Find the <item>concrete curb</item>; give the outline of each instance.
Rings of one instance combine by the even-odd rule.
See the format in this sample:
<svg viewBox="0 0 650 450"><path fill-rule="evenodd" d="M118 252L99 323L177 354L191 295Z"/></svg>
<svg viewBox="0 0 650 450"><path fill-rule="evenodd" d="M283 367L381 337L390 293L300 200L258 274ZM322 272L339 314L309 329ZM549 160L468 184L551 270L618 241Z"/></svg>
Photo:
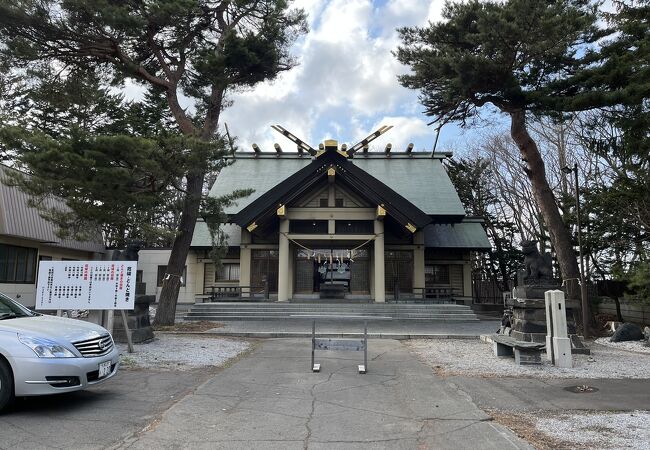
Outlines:
<svg viewBox="0 0 650 450"><path fill-rule="evenodd" d="M216 336L231 337L258 338L311 338L311 332L226 332L213 331L204 332L176 331L174 332L155 332L163 334ZM479 340L479 335L455 334L405 334L383 333L368 333L368 338L373 339L389 339L402 340L425 339L447 339L470 340ZM363 337L363 333L317 333L317 337L338 338L358 338Z"/></svg>

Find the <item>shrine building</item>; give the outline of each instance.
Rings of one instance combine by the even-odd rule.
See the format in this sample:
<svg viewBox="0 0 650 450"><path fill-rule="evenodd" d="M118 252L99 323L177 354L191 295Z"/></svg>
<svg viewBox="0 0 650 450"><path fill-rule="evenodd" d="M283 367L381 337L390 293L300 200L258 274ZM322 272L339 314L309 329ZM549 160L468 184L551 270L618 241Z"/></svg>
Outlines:
<svg viewBox="0 0 650 450"><path fill-rule="evenodd" d="M238 152L218 176L209 195L219 198L241 188L254 191L225 209L230 221L223 228L227 236L228 251L218 271L209 256L212 242L206 223L200 220L196 225L179 301L192 304L197 300L256 298L281 301L304 301L324 299L377 302L414 299L447 298L470 305L472 296L471 262L475 251L488 251L490 245L480 219L468 217L443 164L449 153L412 152L412 144L404 152L393 152L389 144L383 152L369 152L367 142L348 149L329 139L316 150L299 141L298 152L283 152L278 144L273 152L264 152L254 145L254 152ZM160 293L168 251L141 250L139 267L153 279L146 280L148 293Z"/></svg>

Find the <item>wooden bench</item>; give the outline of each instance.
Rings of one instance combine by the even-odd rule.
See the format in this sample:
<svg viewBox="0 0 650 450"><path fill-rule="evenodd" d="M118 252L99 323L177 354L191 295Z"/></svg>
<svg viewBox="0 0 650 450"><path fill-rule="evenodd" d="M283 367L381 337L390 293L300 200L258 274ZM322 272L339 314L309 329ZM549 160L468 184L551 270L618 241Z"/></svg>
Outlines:
<svg viewBox="0 0 650 450"><path fill-rule="evenodd" d="M509 336L495 334L490 337L492 338L494 354L499 357L512 356L514 355L515 361L517 365L542 365L541 354L542 350L544 350L545 344L532 342L519 341Z"/></svg>

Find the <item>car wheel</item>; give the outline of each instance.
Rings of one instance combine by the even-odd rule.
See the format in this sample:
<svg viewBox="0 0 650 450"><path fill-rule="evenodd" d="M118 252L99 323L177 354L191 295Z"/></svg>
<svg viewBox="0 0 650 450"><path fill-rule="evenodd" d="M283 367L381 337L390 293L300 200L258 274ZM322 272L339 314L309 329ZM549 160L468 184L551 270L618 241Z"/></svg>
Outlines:
<svg viewBox="0 0 650 450"><path fill-rule="evenodd" d="M12 373L11 369L6 361L0 359L0 411L2 411L7 405L11 403L14 397L14 386Z"/></svg>

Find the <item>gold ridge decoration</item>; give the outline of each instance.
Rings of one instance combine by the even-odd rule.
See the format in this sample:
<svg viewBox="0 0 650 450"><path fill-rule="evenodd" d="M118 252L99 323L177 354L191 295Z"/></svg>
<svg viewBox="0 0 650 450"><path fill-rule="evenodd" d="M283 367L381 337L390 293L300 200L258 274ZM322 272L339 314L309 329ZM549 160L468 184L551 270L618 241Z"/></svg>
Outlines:
<svg viewBox="0 0 650 450"><path fill-rule="evenodd" d="M257 228L257 224L254 222L247 226L247 230L250 232L251 232Z"/></svg>
<svg viewBox="0 0 650 450"><path fill-rule="evenodd" d="M329 167L327 171L328 178L336 175L336 171L334 167Z"/></svg>
<svg viewBox="0 0 650 450"><path fill-rule="evenodd" d="M277 216L285 216L286 212L286 206L284 205L282 205L277 209L276 214L277 212Z"/></svg>
<svg viewBox="0 0 650 450"><path fill-rule="evenodd" d="M407 225L405 226L411 233L415 233L417 230L417 228L413 225L411 223L407 223Z"/></svg>
<svg viewBox="0 0 650 450"><path fill-rule="evenodd" d="M377 207L376 214L377 217L384 217L388 214L382 205L378 205Z"/></svg>

